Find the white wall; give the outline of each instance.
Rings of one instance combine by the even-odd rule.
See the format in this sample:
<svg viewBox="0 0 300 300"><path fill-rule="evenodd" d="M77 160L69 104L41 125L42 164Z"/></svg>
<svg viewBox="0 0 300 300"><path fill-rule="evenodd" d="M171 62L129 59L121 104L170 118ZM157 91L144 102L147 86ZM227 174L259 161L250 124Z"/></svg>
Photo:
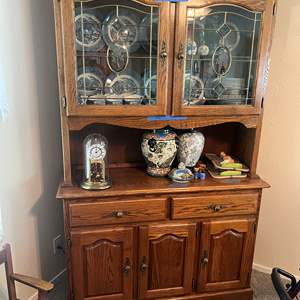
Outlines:
<svg viewBox="0 0 300 300"><path fill-rule="evenodd" d="M15 270L20 273L41 276L46 279L50 279L64 268L64 263L62 257L54 257L52 250L52 238L63 232L62 204L55 199L56 190L62 173L59 116L59 109L58 104L54 28L52 0L34 0L8 1L0 0L0 71L4 76L8 104L10 112L6 121L0 123L0 195L3 218L5 237L12 245ZM18 290L20 299L26 299L34 293L32 289L22 288ZM0 300L4 298L2 290ZM0 282L4 283L1 277Z"/></svg>
<svg viewBox="0 0 300 300"><path fill-rule="evenodd" d="M263 195L255 259L255 263L270 268L274 266L280 266L299 276L300 259L300 17L300 0L280 0L279 4L277 21L271 58L272 58L270 77L267 96L265 100L265 112L258 168L258 174L272 185L271 189L264 191Z"/></svg>

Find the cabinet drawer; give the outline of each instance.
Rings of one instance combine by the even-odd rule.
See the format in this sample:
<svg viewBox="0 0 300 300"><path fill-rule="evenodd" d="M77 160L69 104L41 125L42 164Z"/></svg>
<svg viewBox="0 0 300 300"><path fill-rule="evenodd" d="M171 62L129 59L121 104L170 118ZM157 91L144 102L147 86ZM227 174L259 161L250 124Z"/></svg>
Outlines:
<svg viewBox="0 0 300 300"><path fill-rule="evenodd" d="M173 197L172 204L172 212L171 214L173 219L198 218L206 217L227 216L253 214L257 213L258 199L258 193L245 193L241 194L216 195L198 196L194 197L182 196L178 196Z"/></svg>
<svg viewBox="0 0 300 300"><path fill-rule="evenodd" d="M70 225L73 226L100 225L98 224L117 224L130 222L151 221L162 220L166 218L167 204L167 200L164 198L153 198L155 199L141 200L131 200L121 201L99 202L77 203L71 203L69 208L70 218Z"/></svg>

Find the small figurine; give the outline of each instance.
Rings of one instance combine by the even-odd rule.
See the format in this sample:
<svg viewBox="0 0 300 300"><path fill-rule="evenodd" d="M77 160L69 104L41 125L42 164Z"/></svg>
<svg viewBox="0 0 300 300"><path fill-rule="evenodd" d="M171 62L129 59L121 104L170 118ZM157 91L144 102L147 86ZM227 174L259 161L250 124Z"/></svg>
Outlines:
<svg viewBox="0 0 300 300"><path fill-rule="evenodd" d="M200 161L195 165L194 170L195 174L197 172L204 172L206 169L206 164L204 164L204 163Z"/></svg>
<svg viewBox="0 0 300 300"><path fill-rule="evenodd" d="M235 162L233 158L225 153L226 152L221 152L220 155L220 157L224 160L220 163L223 164L233 163Z"/></svg>
<svg viewBox="0 0 300 300"><path fill-rule="evenodd" d="M200 161L196 164L196 165L193 170L194 170L194 173L195 179L205 180L206 178L206 174L205 172L206 168L206 164Z"/></svg>
<svg viewBox="0 0 300 300"><path fill-rule="evenodd" d="M198 176L200 180L205 180L206 178L206 173L204 172L200 172Z"/></svg>
<svg viewBox="0 0 300 300"><path fill-rule="evenodd" d="M181 162L180 164L179 162L178 168L174 168L169 174L169 178L173 181L177 183L187 183L193 179L194 179L194 174L187 168L186 168L185 164Z"/></svg>

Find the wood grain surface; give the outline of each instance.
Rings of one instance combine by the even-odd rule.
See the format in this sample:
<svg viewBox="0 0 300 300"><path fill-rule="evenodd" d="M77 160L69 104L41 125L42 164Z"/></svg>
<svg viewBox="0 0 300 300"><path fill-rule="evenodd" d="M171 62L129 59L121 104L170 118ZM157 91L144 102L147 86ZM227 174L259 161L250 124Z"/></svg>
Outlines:
<svg viewBox="0 0 300 300"><path fill-rule="evenodd" d="M258 193L245 193L241 194L235 193L236 194L224 195L211 195L191 197L185 196L176 196L172 197L172 211L171 215L173 219L199 218L208 217L218 217L234 215L239 215L256 214L258 205Z"/></svg>
<svg viewBox="0 0 300 300"><path fill-rule="evenodd" d="M73 187L60 186L57 195L57 199L76 199L80 198L84 199L91 198L98 198L116 196L141 195L167 194L189 192L225 191L236 190L234 191L243 190L260 189L270 187L267 183L257 177L253 178L220 180L216 180L208 176L205 181L196 180L187 184L178 184L174 183L167 178L158 178L152 177L146 174L144 169L136 168L121 168L119 169L111 169L111 175L113 184L110 189L99 191L92 191L84 190L75 184Z"/></svg>
<svg viewBox="0 0 300 300"><path fill-rule="evenodd" d="M148 200L139 200L141 201L134 200L103 202L90 202L70 204L70 222L71 226L85 226L90 225L113 224L147 221L157 221L166 219L167 207L167 199L166 198L152 198Z"/></svg>

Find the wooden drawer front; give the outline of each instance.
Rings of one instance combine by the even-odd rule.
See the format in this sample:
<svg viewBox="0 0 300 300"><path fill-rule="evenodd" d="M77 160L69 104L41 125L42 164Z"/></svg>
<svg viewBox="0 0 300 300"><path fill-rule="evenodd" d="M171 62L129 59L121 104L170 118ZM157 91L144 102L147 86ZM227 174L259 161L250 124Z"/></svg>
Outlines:
<svg viewBox="0 0 300 300"><path fill-rule="evenodd" d="M162 220L166 218L167 199L161 198L153 198L155 199L141 200L115 201L105 202L74 203L70 205L70 222L71 226L80 226L104 224L117 224L130 222L151 221Z"/></svg>
<svg viewBox="0 0 300 300"><path fill-rule="evenodd" d="M199 196L195 197L182 196L174 197L172 204L172 218L175 219L198 218L206 217L225 216L241 215L250 214L254 214L257 212L258 198L258 193L246 193L242 194L216 195Z"/></svg>

